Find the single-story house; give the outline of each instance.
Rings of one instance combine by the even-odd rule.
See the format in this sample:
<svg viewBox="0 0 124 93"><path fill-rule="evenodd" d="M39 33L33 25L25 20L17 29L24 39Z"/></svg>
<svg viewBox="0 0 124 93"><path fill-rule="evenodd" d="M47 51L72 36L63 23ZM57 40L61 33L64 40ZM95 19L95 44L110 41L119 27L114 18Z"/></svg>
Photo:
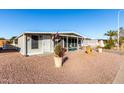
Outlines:
<svg viewBox="0 0 124 93"><path fill-rule="evenodd" d="M96 48L98 45L98 41L102 41L104 43L108 41L105 39L87 39L85 38L82 43L82 46L88 46L88 45L92 47L92 48Z"/></svg>
<svg viewBox="0 0 124 93"><path fill-rule="evenodd" d="M67 51L76 50L80 48L83 38L83 36L77 33L73 32L58 32L60 39L61 40L53 40L53 39L56 34L56 32L26 32L24 33L19 36L14 40L14 44L22 55L34 55L39 54L52 53L54 52L54 48L57 43L59 42L63 47L67 49Z"/></svg>
<svg viewBox="0 0 124 93"><path fill-rule="evenodd" d="M98 40L96 39L92 39L86 40L87 39L83 40L82 45L83 46L88 46L88 45L92 47L92 48L96 48L98 45Z"/></svg>

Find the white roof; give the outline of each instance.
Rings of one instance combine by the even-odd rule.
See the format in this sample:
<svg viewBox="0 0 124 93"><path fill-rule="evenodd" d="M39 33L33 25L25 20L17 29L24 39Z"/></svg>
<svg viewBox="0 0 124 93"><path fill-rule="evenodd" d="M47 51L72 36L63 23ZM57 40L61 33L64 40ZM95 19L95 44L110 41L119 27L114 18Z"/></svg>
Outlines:
<svg viewBox="0 0 124 93"><path fill-rule="evenodd" d="M25 32L16 38L16 39L25 34L56 34L57 32L32 32L26 31L28 32ZM67 32L60 32L57 33L63 34L74 34L84 38L87 38L83 36L85 35L82 35L76 32L70 31L72 32L65 31Z"/></svg>

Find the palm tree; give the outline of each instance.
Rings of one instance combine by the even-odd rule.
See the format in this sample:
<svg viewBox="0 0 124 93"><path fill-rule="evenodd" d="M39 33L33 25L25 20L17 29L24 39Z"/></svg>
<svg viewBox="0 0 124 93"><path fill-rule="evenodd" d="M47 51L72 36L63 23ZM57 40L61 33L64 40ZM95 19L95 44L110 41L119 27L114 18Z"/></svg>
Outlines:
<svg viewBox="0 0 124 93"><path fill-rule="evenodd" d="M117 36L117 31L115 31L109 30L111 31L106 31L108 32L103 35L110 37L109 38L107 45L110 47L108 48L111 48L115 46L115 44L116 40L117 42L116 38L113 38Z"/></svg>
<svg viewBox="0 0 124 93"><path fill-rule="evenodd" d="M109 36L109 40L113 40L113 37L117 36L117 32L115 31L109 30L111 31L106 31L108 32L103 35L108 36Z"/></svg>

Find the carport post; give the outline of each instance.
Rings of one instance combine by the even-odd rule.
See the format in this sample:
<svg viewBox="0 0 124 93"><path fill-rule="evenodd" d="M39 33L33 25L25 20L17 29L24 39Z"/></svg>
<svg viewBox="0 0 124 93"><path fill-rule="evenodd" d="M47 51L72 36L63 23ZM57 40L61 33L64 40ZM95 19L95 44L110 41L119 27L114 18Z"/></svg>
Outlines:
<svg viewBox="0 0 124 93"><path fill-rule="evenodd" d="M24 47L24 55L27 56L27 38L26 34L23 34L24 40L23 38L24 45L23 49Z"/></svg>
<svg viewBox="0 0 124 93"><path fill-rule="evenodd" d="M68 50L68 35L66 38L67 43L66 41L67 52Z"/></svg>
<svg viewBox="0 0 124 93"><path fill-rule="evenodd" d="M77 36L77 50L79 50L78 38Z"/></svg>

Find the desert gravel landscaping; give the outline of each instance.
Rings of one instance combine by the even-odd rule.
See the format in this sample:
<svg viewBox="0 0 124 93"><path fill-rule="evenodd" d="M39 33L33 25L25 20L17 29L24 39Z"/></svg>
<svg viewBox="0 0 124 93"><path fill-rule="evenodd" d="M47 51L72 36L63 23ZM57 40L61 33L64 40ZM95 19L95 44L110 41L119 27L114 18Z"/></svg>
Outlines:
<svg viewBox="0 0 124 93"><path fill-rule="evenodd" d="M56 84L61 83L67 84L67 83L71 84L76 83L76 84L80 83L82 84L91 83L112 83L119 69L121 61L122 63L124 59L122 55L111 53L104 52L100 54L100 53L95 52L91 54L87 54L82 51L75 51L66 53L65 57L67 57L65 62L64 63L62 68L55 68L54 65L53 55L39 55L27 57L23 56L19 53L15 51L9 51L11 52L6 52L0 53L0 83L24 83L26 84L37 83L43 84L52 83Z"/></svg>

